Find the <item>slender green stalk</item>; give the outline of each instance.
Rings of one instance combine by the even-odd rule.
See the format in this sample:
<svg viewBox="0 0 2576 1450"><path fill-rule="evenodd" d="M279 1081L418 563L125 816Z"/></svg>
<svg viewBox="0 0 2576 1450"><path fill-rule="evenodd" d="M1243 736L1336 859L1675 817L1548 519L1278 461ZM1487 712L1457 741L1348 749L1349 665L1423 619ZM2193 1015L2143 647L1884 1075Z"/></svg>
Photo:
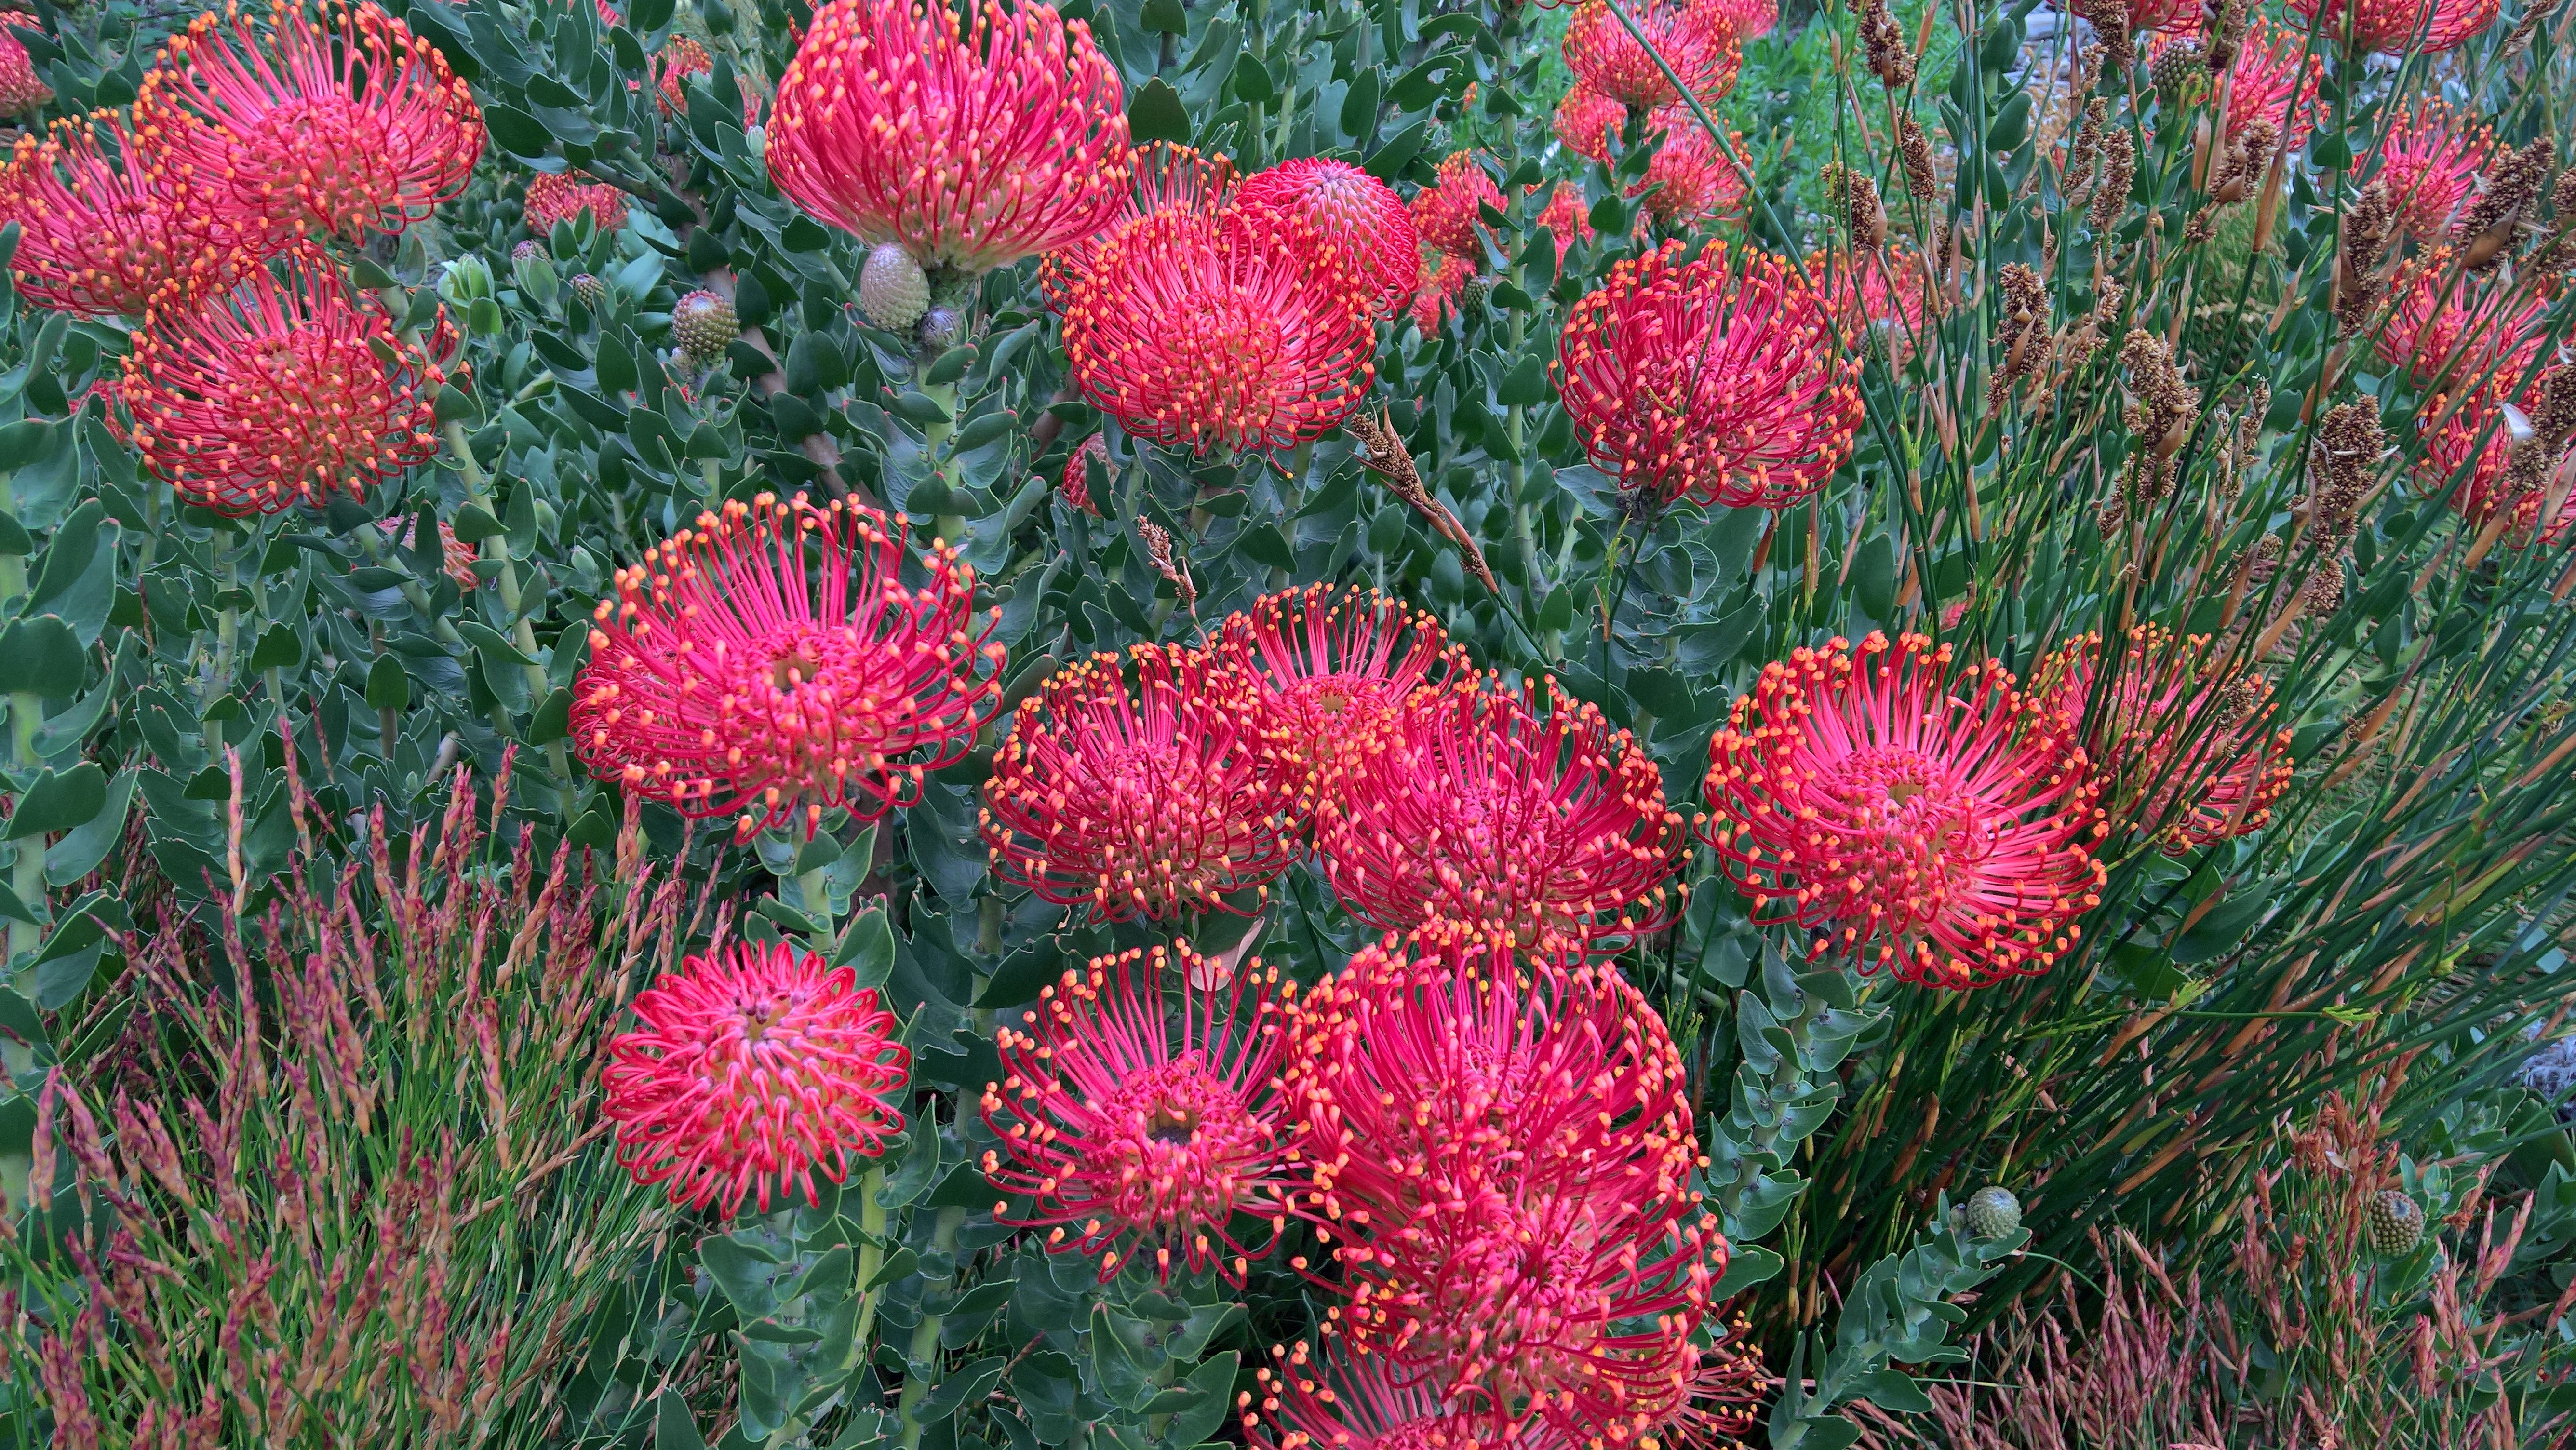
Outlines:
<svg viewBox="0 0 2576 1450"><path fill-rule="evenodd" d="M524 612L521 580L506 534L494 536L482 542L500 566L495 581L505 613L511 623L513 643L533 662L540 651L531 622ZM449 456L457 463L465 485L467 503L499 517L489 491L489 481L473 454L462 420L451 420L443 425L442 435ZM545 746L549 767L559 781L569 784L573 778L563 742L559 738ZM543 703L552 688L543 665L531 663L523 667L529 681L532 703Z"/></svg>
<svg viewBox="0 0 2576 1450"><path fill-rule="evenodd" d="M943 1314L924 1314L916 1326L908 1353L906 1379L898 1404L901 1450L918 1450L926 1426L919 1416L920 1404L936 1383L936 1373L924 1373L923 1367L934 1364L945 1319ZM958 1232L966 1213L962 1207L940 1209L935 1224L932 1251L945 1254L954 1252Z"/></svg>

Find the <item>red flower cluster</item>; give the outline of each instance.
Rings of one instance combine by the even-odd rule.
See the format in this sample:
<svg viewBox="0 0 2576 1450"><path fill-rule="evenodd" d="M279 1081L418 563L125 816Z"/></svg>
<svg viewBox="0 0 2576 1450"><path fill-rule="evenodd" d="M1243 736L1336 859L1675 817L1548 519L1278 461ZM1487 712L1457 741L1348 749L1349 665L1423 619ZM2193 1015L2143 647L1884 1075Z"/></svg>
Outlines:
<svg viewBox="0 0 2576 1450"><path fill-rule="evenodd" d="M1580 188L1569 182L1559 182L1552 192L1548 203L1539 215L1538 224L1548 229L1554 239L1557 264L1561 270L1567 252L1578 239L1588 243L1596 237Z"/></svg>
<svg viewBox="0 0 2576 1450"><path fill-rule="evenodd" d="M1628 107L1622 102L1578 82L1569 88L1553 115L1554 134L1569 151L1599 164L1610 165L1613 143L1626 124Z"/></svg>
<svg viewBox="0 0 2576 1450"><path fill-rule="evenodd" d="M1770 924L1793 921L1857 957L1865 970L1890 969L1906 981L1962 989L2044 969L2075 945L2080 917L2106 874L2088 847L2103 832L2090 763L2056 701L2020 691L2010 673L1989 662L1954 668L1950 647L1910 633L1894 643L1874 632L1855 650L1840 637L1770 665L1713 739L1704 791L1711 817L1707 832L1725 874L1760 908L1782 908Z"/></svg>
<svg viewBox="0 0 2576 1450"><path fill-rule="evenodd" d="M1669 230L1685 230L1699 223L1735 219L1741 215L1746 187L1732 155L1697 120L1687 108L1675 106L1656 113L1652 123L1660 133L1642 179L1630 195L1642 195L1643 215Z"/></svg>
<svg viewBox="0 0 2576 1450"><path fill-rule="evenodd" d="M147 150L120 113L57 122L47 137L21 136L0 182L0 224L17 221L22 235L10 263L19 291L40 307L85 316L140 316L159 299L180 305L233 283L264 257L263 239L242 237L199 180L182 174L152 175L137 163Z"/></svg>
<svg viewBox="0 0 2576 1450"><path fill-rule="evenodd" d="M2438 420L2420 468L2430 490L2447 497L2454 510L2475 529L2496 528L2498 539L2512 546L2553 545L2576 535L2576 489L2567 488L2562 477L2550 477L2506 491L2516 440L2504 409L2506 399L2499 384L2480 387L2463 398L2436 394L2424 407L2423 416ZM2560 495L2552 513L2552 492Z"/></svg>
<svg viewBox="0 0 2576 1450"><path fill-rule="evenodd" d="M624 193L614 186L591 180L583 172L544 173L531 177L526 185L523 204L523 224L537 238L549 237L557 223L572 221L584 212L590 213L595 229L611 234L624 228L628 213Z"/></svg>
<svg viewBox="0 0 2576 1450"><path fill-rule="evenodd" d="M439 519L436 530L440 543L442 570L460 589L468 593L479 587L480 580L472 568L479 557L477 546L461 541L449 520ZM379 531L391 547L408 547L414 526L411 516L395 515L379 521Z"/></svg>
<svg viewBox="0 0 2576 1450"><path fill-rule="evenodd" d="M668 1183L671 1202L732 1216L748 1196L766 1214L775 1196L817 1202L816 1178L842 1182L856 1159L877 1157L905 1122L894 1101L908 1079L909 1055L875 988L855 989L855 972L784 944L761 948L739 943L691 959L637 996L633 1009L642 1026L611 1041L603 1077L602 1118L615 1126L619 1159L641 1184Z"/></svg>
<svg viewBox="0 0 2576 1450"><path fill-rule="evenodd" d="M901 244L926 270L972 276L1088 237L1116 219L1130 186L1128 128L1118 70L1096 47L1086 23L1065 21L1045 3L1007 9L988 0L962 22L955 8L922 0L834 0L818 9L773 98L766 162L778 189L804 210L869 242Z"/></svg>
<svg viewBox="0 0 2576 1450"><path fill-rule="evenodd" d="M1461 259L1470 271L1483 260L1481 209L1489 206L1500 212L1507 203L1478 154L1462 151L1451 154L1440 163L1435 184L1418 192L1409 205L1410 217L1420 240L1442 253Z"/></svg>
<svg viewBox="0 0 2576 1450"><path fill-rule="evenodd" d="M2392 313L2373 341L2382 362L2407 369L2421 385L2458 389L2482 385L2491 379L2508 389L2519 384L2541 348L2546 300L2504 278L2466 274L2456 250L2442 247L2411 258L2400 266L2390 288L2393 301Z"/></svg>
<svg viewBox="0 0 2576 1450"><path fill-rule="evenodd" d="M1447 318L1460 312L1465 285L1474 274L1472 265L1447 252L1435 252L1409 305L1408 316L1418 333L1427 338L1436 334Z"/></svg>
<svg viewBox="0 0 2576 1450"><path fill-rule="evenodd" d="M1096 460L1106 470L1109 465L1106 435L1096 432L1087 436L1068 456L1060 481L1060 490L1064 497L1077 508L1099 517L1103 512L1090 495L1087 465Z"/></svg>
<svg viewBox="0 0 2576 1450"><path fill-rule="evenodd" d="M2302 19L2318 23L2324 45L2348 45L2353 52L2434 53L2454 49L2487 30L2500 15L2500 0L2290 0L2291 7ZM2325 13L2319 20L2321 3Z"/></svg>
<svg viewBox="0 0 2576 1450"><path fill-rule="evenodd" d="M18 39L14 25L0 23L0 116L19 116L39 109L54 99L54 92L35 72L32 60L22 41Z"/></svg>
<svg viewBox="0 0 2576 1450"><path fill-rule="evenodd" d="M1378 736L1401 719L1415 691L1430 683L1469 675L1473 669L1463 649L1450 643L1436 619L1386 595L1314 584L1260 598L1249 613L1230 616L1220 631L1223 648L1254 667L1263 709L1302 783L1318 793L1338 790L1363 761Z"/></svg>
<svg viewBox="0 0 2576 1450"><path fill-rule="evenodd" d="M687 817L733 816L742 835L800 820L810 832L830 807L873 820L917 798L922 776L959 758L998 706L1003 648L975 626L972 570L951 546L935 544L927 560L913 561L902 526L863 506L760 495L751 504L729 501L616 575L616 596L596 607L589 656L574 684L569 733L592 774L666 801ZM926 564L926 581L916 588L901 578L908 562Z"/></svg>
<svg viewBox="0 0 2576 1450"><path fill-rule="evenodd" d="M1566 66L1581 86L1626 105L1648 110L1682 102L1686 93L1707 103L1722 99L1733 88L1741 66L1740 36L1730 6L1711 0L1646 0L1615 9L1605 0L1583 0L1570 19L1560 47Z"/></svg>
<svg viewBox="0 0 2576 1450"><path fill-rule="evenodd" d="M1129 1257L1150 1251L1159 1281L1167 1281L1176 1263L1240 1283L1251 1258L1269 1251L1237 1241L1234 1220L1272 1210L1285 1182L1284 1123L1278 1073L1295 986L1255 959L1233 971L1183 946L1096 959L1041 992L1037 1008L1022 1015L1027 1030L1003 1025L995 1041L1006 1079L985 1087L981 1112L1008 1152L986 1151L982 1171L998 1190L1032 1199L1032 1215L1014 1218L1006 1201L994 1209L999 1223L1049 1228L1048 1249L1100 1256L1100 1281L1111 1281Z"/></svg>
<svg viewBox="0 0 2576 1450"><path fill-rule="evenodd" d="M1857 358L1838 356L1829 304L1774 257L1713 242L1693 256L1681 241L1669 241L1653 252L1618 263L1603 287L1578 302L1564 327L1556 366L1566 407L1593 462L1633 491L1651 492L1664 500L1776 509L1815 493L1849 455L1861 415Z"/></svg>
<svg viewBox="0 0 2576 1450"><path fill-rule="evenodd" d="M372 296L363 296L318 256L298 256L192 308L153 313L150 325L134 332L117 393L133 420L125 435L144 463L183 499L232 517L273 512L301 503L319 505L335 493L363 499L371 487L429 459L438 449L434 402L454 363L457 340L442 320L424 344L404 337Z"/></svg>
<svg viewBox="0 0 2576 1450"><path fill-rule="evenodd" d="M2488 127L2468 125L2442 101L2419 99L2394 114L2376 154L2380 164L2374 178L2386 185L2400 227L2420 243L2435 244L2447 236L2454 211L2471 196L2477 175L2494 148L2494 135Z"/></svg>
<svg viewBox="0 0 2576 1450"><path fill-rule="evenodd" d="M1374 294L1377 315L1389 315L1413 296L1421 274L1420 239L1403 201L1384 182L1346 161L1316 157L1289 161L1249 178L1236 196L1245 213L1275 215L1351 260L1362 283Z"/></svg>
<svg viewBox="0 0 2576 1450"><path fill-rule="evenodd" d="M2293 155L2302 150L2315 123L2321 62L2309 49L2306 31L2287 32L2258 14L2252 19L2229 75L2225 136L2232 141L2257 119L2271 125L2280 143ZM2159 32L2149 49L2151 62L2162 59L2173 48L2201 41L2202 6L2192 5L2187 13ZM2194 86L2207 86L2206 70L2200 70ZM2211 104L2204 94L2199 104Z"/></svg>
<svg viewBox="0 0 2576 1450"><path fill-rule="evenodd" d="M1039 270L1039 283L1049 305L1061 314L1068 304L1075 283L1088 275L1108 242L1140 218L1176 212L1211 221L1221 218L1233 201L1239 180L1231 160L1166 141L1157 141L1135 149L1130 158L1131 187L1126 203L1109 227L1069 242L1045 255Z"/></svg>
<svg viewBox="0 0 2576 1450"><path fill-rule="evenodd" d="M2108 815L2120 828L2159 840L2171 856L2259 830L2291 782L2290 732L2272 719L2270 682L2257 672L2235 667L2207 637L2179 638L2152 624L2134 629L2109 678L2103 678L2098 635L2072 641L2049 658L2040 671L2040 693L2054 692L2066 717L2091 722L2083 738Z"/></svg>
<svg viewBox="0 0 2576 1450"><path fill-rule="evenodd" d="M1822 289L1844 332L1845 348L1857 354L1873 334L1883 342L1893 363L1900 368L1911 356L1923 331L1930 279L1919 252L1902 242L1872 252L1844 253L1821 250L1809 253L1805 263L1808 279Z"/></svg>
<svg viewBox="0 0 2576 1450"><path fill-rule="evenodd" d="M686 83L688 76L712 73L714 61L703 45L687 36L674 36L656 56L658 106L664 117L679 117L687 114ZM742 86L743 122L746 131L759 122L759 103L757 95L747 86Z"/></svg>

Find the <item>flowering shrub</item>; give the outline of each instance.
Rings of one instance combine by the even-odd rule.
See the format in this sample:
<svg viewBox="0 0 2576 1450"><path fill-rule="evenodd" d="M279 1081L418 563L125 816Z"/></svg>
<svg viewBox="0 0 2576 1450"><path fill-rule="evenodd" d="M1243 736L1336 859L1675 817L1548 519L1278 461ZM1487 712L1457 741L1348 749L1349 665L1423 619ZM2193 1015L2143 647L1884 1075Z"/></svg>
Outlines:
<svg viewBox="0 0 2576 1450"><path fill-rule="evenodd" d="M2546 1103L2497 1106L2510 1054L2565 1025L2576 835L2576 367L2567 363L2576 173L2555 130L2573 10L2532 0L2085 1L2073 10L1685 0L1384 7L1068 0L288 0L181 16L112 0L11 16L0 32L0 548L0 1427L26 1446L1276 1447L1815 1446L1922 1431L1975 1398L1917 1388L2066 1266L2205 1274L2231 1306L2304 1281L2238 1220L2293 1202L2263 1144L2299 1123L2298 1203L2395 1242L2404 1199L2540 1205L2474 1266L2406 1261L2463 1356L2564 1335L2565 1189ZM2371 1135L2440 1147L2438 1169L2327 1143L2367 1092ZM2482 1435L2545 1424L2537 1378L2477 1403ZM2465 1384L2437 1343L2388 1383Z"/></svg>

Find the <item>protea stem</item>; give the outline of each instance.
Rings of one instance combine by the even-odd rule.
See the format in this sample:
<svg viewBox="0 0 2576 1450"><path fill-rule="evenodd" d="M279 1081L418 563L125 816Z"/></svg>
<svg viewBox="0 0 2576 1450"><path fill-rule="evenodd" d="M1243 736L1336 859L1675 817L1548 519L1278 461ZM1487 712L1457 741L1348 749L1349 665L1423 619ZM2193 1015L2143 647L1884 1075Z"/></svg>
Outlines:
<svg viewBox="0 0 2576 1450"><path fill-rule="evenodd" d="M919 1417L920 1405L936 1382L936 1374L922 1372L922 1367L931 1364L938 1355L940 1336L945 1320L944 1314L923 1314L915 1329L907 1357L906 1379L898 1404L903 1450L918 1450L926 1427ZM961 1207L939 1209L932 1241L933 1252L945 1255L954 1253L958 1231L966 1212Z"/></svg>
<svg viewBox="0 0 2576 1450"><path fill-rule="evenodd" d="M481 541L500 565L496 581L505 613L511 622L513 642L521 653L534 662L540 652L531 622L523 612L521 581L506 533ZM464 482L468 504L499 517L489 493L488 480L474 455L462 421L452 419L442 425L442 437L451 458L457 463ZM543 665L531 663L523 667L530 686L532 708L541 707L552 688ZM558 738L545 746L549 766L558 781L569 784L572 776L563 742Z"/></svg>

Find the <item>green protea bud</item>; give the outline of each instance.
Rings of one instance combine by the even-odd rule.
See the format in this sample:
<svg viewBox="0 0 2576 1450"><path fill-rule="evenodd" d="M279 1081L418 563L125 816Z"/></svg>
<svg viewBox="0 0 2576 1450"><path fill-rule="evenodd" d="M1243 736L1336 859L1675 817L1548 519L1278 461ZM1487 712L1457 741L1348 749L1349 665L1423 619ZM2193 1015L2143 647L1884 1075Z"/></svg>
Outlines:
<svg viewBox="0 0 2576 1450"><path fill-rule="evenodd" d="M864 263L858 283L858 302L871 323L892 331L900 331L920 321L929 307L930 289L927 275L917 260L899 244L887 243L873 247Z"/></svg>
<svg viewBox="0 0 2576 1450"><path fill-rule="evenodd" d="M2022 1207L2013 1192L1999 1186L1988 1186L1977 1191L1966 1202L1962 1218L1970 1236L1979 1239L1996 1239L2008 1235L2021 1225Z"/></svg>
<svg viewBox="0 0 2576 1450"><path fill-rule="evenodd" d="M546 255L545 244L534 238L520 240L512 249L511 255L514 265L532 258Z"/></svg>
<svg viewBox="0 0 2576 1450"><path fill-rule="evenodd" d="M463 307L478 299L494 296L494 279L490 264L481 256L469 254L449 261L442 272L437 285L437 290L442 299L453 306Z"/></svg>
<svg viewBox="0 0 2576 1450"><path fill-rule="evenodd" d="M966 318L962 311L954 307L940 306L928 310L919 321L919 337L925 356L934 356L963 341L966 333Z"/></svg>
<svg viewBox="0 0 2576 1450"><path fill-rule="evenodd" d="M740 328L732 302L708 291L700 290L687 294L675 304L672 314L672 334L683 352L693 361L704 363L722 355L728 345L740 335Z"/></svg>
<svg viewBox="0 0 2576 1450"><path fill-rule="evenodd" d="M2367 1229L2373 1249L2383 1257L2397 1257L2413 1249L2422 1237L2425 1225L2423 1209L2409 1196L2400 1190L2390 1189L2375 1193L2367 1209Z"/></svg>
<svg viewBox="0 0 2576 1450"><path fill-rule="evenodd" d="M569 282L573 292L589 307L595 310L601 306L605 297L604 283L593 274L584 272L575 275Z"/></svg>
<svg viewBox="0 0 2576 1450"><path fill-rule="evenodd" d="M1461 286L1461 298L1464 305L1471 307L1483 304L1491 294L1494 279L1487 275L1479 273L1469 275Z"/></svg>

